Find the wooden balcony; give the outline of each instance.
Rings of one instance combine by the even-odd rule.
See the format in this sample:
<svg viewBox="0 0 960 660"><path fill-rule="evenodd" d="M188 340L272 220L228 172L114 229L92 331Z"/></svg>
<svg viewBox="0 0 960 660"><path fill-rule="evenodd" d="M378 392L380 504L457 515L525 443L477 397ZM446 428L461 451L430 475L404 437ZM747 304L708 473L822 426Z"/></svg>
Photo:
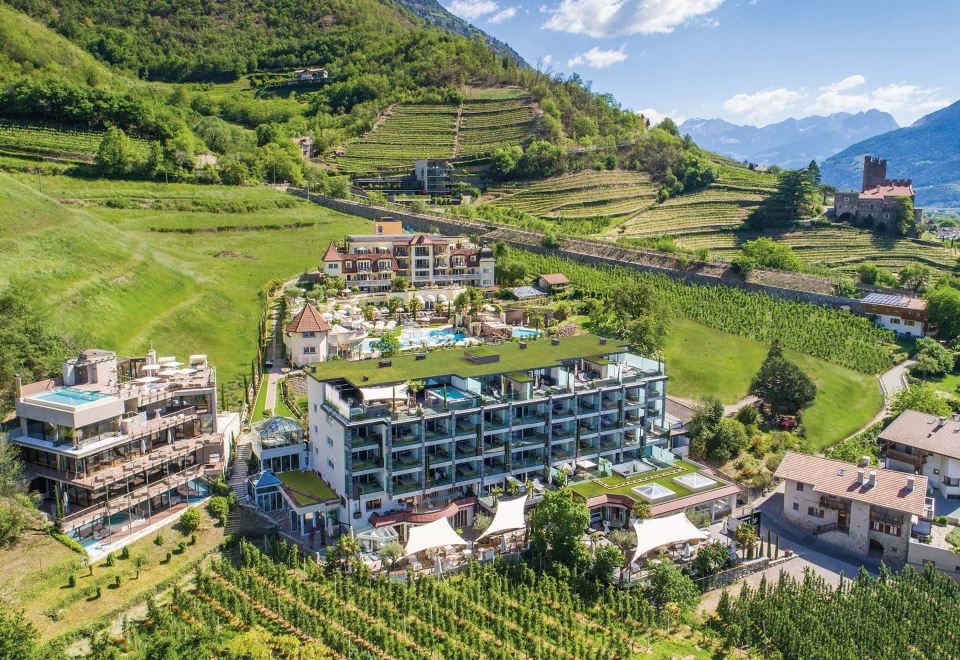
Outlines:
<svg viewBox="0 0 960 660"><path fill-rule="evenodd" d="M887 458L906 464L911 465L918 471L922 466L923 460L923 456L908 453L890 448L889 447L886 451Z"/></svg>

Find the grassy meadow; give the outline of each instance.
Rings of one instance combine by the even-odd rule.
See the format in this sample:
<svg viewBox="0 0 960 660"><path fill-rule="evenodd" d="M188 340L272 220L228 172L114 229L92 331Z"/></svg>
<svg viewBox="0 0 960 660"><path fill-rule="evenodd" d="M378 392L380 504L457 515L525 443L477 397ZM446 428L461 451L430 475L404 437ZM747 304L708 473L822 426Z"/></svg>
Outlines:
<svg viewBox="0 0 960 660"><path fill-rule="evenodd" d="M751 380L765 358L769 346L755 340L718 331L685 319L678 319L673 322L664 352L669 380L667 390L669 394L689 399L704 394L712 394L728 405L747 395ZM802 414L808 438L815 449L820 450L850 435L866 424L882 408L883 399L875 376L864 374L787 349L785 355L801 367L814 381L818 389L815 403Z"/></svg>
<svg viewBox="0 0 960 660"><path fill-rule="evenodd" d="M264 284L275 278L288 278L316 265L329 241L367 228L368 221L332 212L271 189L120 181L102 181L0 174L0 245L6 258L0 262L0 286L21 278L37 283L54 322L83 341L130 354L146 351L152 343L162 353L207 353L218 369L221 381L234 381L247 371L254 352ZM237 226L260 226L244 232L229 229ZM178 233L169 230L205 230L195 233Z"/></svg>

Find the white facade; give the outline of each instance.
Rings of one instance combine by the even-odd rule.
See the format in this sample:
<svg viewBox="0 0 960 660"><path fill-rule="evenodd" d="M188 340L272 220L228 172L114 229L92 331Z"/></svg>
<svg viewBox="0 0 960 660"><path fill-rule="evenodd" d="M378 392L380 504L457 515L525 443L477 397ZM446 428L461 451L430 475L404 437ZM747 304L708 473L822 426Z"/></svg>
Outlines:
<svg viewBox="0 0 960 660"><path fill-rule="evenodd" d="M937 454L929 454L925 456L919 470L915 470L915 466L905 460L899 460L889 451L886 459L888 468L906 472L917 472L927 477L930 488L937 490L946 498L953 499L960 499L960 460Z"/></svg>
<svg viewBox="0 0 960 660"><path fill-rule="evenodd" d="M898 316L881 314L875 315L875 322L881 327L903 336L919 338L924 336L924 323L908 319L904 319Z"/></svg>
<svg viewBox="0 0 960 660"><path fill-rule="evenodd" d="M292 365L298 367L325 361L327 359L329 350L328 333L320 331L312 332L285 332L283 339L288 357Z"/></svg>

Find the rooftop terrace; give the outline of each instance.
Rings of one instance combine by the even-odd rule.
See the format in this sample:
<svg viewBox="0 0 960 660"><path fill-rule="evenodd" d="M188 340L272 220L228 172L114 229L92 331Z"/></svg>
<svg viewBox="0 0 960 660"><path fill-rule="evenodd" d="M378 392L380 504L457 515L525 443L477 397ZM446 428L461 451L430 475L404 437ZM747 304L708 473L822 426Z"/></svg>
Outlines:
<svg viewBox="0 0 960 660"><path fill-rule="evenodd" d="M512 372L554 366L565 360L619 353L626 350L625 343L610 341L602 345L599 336L590 334L562 338L556 346L548 339L530 340L523 349L520 343L509 343L473 348L438 350L427 353L425 359L417 359L416 354L410 353L391 358L391 367L379 367L379 360L321 362L308 372L320 381L344 379L356 386L365 387L425 379L432 376L454 375L472 377ZM484 362L470 361L465 357L466 352L487 357L493 355L500 356L497 361Z"/></svg>

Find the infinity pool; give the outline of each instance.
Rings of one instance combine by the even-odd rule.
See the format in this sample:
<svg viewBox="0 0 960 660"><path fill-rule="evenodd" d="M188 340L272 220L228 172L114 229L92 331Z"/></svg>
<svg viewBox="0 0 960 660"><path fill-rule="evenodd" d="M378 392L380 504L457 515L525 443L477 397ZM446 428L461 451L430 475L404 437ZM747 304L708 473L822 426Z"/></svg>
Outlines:
<svg viewBox="0 0 960 660"><path fill-rule="evenodd" d="M74 406L75 407L110 397L111 395L89 390L85 390L71 387L60 387L53 390L37 394L29 398L35 400L64 405Z"/></svg>

